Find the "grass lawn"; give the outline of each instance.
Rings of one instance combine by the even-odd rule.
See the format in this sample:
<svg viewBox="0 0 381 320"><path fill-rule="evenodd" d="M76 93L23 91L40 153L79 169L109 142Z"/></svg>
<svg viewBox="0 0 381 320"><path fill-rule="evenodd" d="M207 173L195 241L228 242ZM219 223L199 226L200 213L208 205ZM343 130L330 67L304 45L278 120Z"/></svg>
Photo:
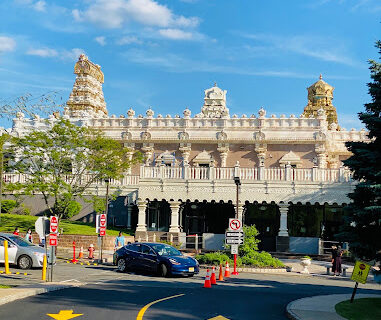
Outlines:
<svg viewBox="0 0 381 320"><path fill-rule="evenodd" d="M12 286L6 285L4 285L0 284L0 289L11 288L12 288Z"/></svg>
<svg viewBox="0 0 381 320"><path fill-rule="evenodd" d="M381 319L381 298L365 298L357 299L355 298L352 304L349 300L338 303L335 307L337 313L341 316L349 320L368 320Z"/></svg>
<svg viewBox="0 0 381 320"><path fill-rule="evenodd" d="M13 214L4 214L4 213L0 215L0 232L13 232L15 227L18 226L21 232L26 232L29 227L34 231L35 226L35 222L38 217L34 216L19 215ZM77 222L78 221L61 220L59 227L59 229L63 229L64 234L96 235L95 230L95 225L89 223ZM107 235L113 236L117 236L120 230L126 235L133 233L129 232L125 229L113 227L108 226L107 231Z"/></svg>

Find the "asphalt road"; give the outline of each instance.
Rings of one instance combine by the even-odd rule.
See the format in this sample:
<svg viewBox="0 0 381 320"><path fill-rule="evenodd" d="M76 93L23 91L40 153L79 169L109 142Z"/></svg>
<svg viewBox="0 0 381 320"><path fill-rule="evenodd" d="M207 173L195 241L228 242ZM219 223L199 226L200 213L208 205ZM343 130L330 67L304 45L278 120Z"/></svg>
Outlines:
<svg viewBox="0 0 381 320"><path fill-rule="evenodd" d="M58 314L62 310L73 310L74 314L83 314L74 319L83 320L110 320L115 319L136 320L140 310L146 305L156 300L181 294L183 295L155 303L146 310L142 319L146 320L209 319L220 315L230 320L259 319L287 319L285 315L285 307L289 302L303 297L323 294L344 293L351 293L353 286L353 282L298 275L242 274L210 289L203 288L203 279L200 275L193 278L172 278L168 279L148 275L122 274L116 271L114 267L109 266L89 267L58 264L56 278L62 281L73 279L87 283L81 287L62 290L32 297L6 304L0 307L0 318L12 320L42 320L55 319L47 314ZM378 285L367 285L367 290L360 288L361 293L380 293L369 289L379 289ZM34 270L29 282L40 274L40 270ZM62 317L57 320L63 320L71 318Z"/></svg>

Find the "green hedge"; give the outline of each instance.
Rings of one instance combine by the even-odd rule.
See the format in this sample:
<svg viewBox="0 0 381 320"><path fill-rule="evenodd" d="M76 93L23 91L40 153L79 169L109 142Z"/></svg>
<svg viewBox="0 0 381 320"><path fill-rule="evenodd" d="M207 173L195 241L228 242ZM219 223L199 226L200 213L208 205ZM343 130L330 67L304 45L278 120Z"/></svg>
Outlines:
<svg viewBox="0 0 381 320"><path fill-rule="evenodd" d="M258 253L258 243L260 242L257 238L258 232L255 226L244 226L243 231L244 229L245 236L244 245L240 246L239 251L239 255L237 258L237 266L245 265L255 267L263 267L284 268L285 266L279 259L272 257L270 253L263 251ZM233 263L232 255L228 252L217 251L217 252L198 255L196 257L200 264L214 265L225 264L228 260L230 265Z"/></svg>

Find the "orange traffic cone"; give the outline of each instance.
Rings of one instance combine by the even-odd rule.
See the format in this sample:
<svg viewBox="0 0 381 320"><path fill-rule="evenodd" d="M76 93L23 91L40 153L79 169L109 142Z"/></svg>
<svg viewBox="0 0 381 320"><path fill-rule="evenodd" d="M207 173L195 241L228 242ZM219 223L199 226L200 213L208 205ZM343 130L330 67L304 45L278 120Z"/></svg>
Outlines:
<svg viewBox="0 0 381 320"><path fill-rule="evenodd" d="M224 280L223 277L223 268L222 264L220 264L219 271L219 276L218 281L223 281Z"/></svg>
<svg viewBox="0 0 381 320"><path fill-rule="evenodd" d="M211 288L210 273L208 268L207 271L204 284L204 288Z"/></svg>
<svg viewBox="0 0 381 320"><path fill-rule="evenodd" d="M226 261L226 264L224 277L226 278L230 277L230 270L228 261Z"/></svg>
<svg viewBox="0 0 381 320"><path fill-rule="evenodd" d="M78 257L78 259L83 258L83 248L81 245L80 251Z"/></svg>
<svg viewBox="0 0 381 320"><path fill-rule="evenodd" d="M212 285L216 285L217 284L216 279L215 271L215 267L213 265L212 270L211 279L211 283Z"/></svg>

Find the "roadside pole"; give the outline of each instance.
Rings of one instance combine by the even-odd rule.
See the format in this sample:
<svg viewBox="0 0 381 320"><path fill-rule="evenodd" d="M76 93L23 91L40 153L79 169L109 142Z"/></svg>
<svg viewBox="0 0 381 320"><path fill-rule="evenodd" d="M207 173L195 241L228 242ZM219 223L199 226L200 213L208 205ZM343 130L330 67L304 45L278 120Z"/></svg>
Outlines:
<svg viewBox="0 0 381 320"><path fill-rule="evenodd" d="M107 224L108 204L109 192L109 179L105 179L106 185L106 190L105 207L105 212L104 210L105 217L106 221L105 219L106 226ZM101 225L101 233L100 231L101 239L101 263L103 263L103 255L102 257L103 251L103 236L107 235L106 234L106 227L102 225L102 220L100 224ZM102 227L103 228L105 229L102 230Z"/></svg>
<svg viewBox="0 0 381 320"><path fill-rule="evenodd" d="M371 267L370 265L360 261L356 261L355 264L351 277L351 280L355 281L355 287L354 287L350 301L350 303L354 303L353 302L358 286L359 283L365 284L367 280L367 277Z"/></svg>
<svg viewBox="0 0 381 320"><path fill-rule="evenodd" d="M51 270L50 268L51 273L50 278L50 282L54 281L53 280L53 267L55 260L55 247L57 247L57 242L58 242L57 238L58 228L58 218L55 216L51 216L50 219L50 234L49 238L50 250L50 262Z"/></svg>
<svg viewBox="0 0 381 320"><path fill-rule="evenodd" d="M43 260L42 276L42 281L46 281L47 261L47 255L44 255Z"/></svg>
<svg viewBox="0 0 381 320"><path fill-rule="evenodd" d="M239 187L241 184L240 178L239 176L235 176L234 179L234 181L236 185L236 214L235 218L238 222L240 220L239 217L238 210L239 212L238 206L239 208ZM239 274L237 270L237 256L238 246L236 250L236 248L233 249L232 247L232 252L234 249L234 269L232 273L232 275L237 275ZM242 221L240 224L240 229L242 225ZM229 224L229 228L231 229L230 222Z"/></svg>
<svg viewBox="0 0 381 320"><path fill-rule="evenodd" d="M9 267L8 249L8 241L6 240L4 240L4 258L5 270L5 274L10 274Z"/></svg>

